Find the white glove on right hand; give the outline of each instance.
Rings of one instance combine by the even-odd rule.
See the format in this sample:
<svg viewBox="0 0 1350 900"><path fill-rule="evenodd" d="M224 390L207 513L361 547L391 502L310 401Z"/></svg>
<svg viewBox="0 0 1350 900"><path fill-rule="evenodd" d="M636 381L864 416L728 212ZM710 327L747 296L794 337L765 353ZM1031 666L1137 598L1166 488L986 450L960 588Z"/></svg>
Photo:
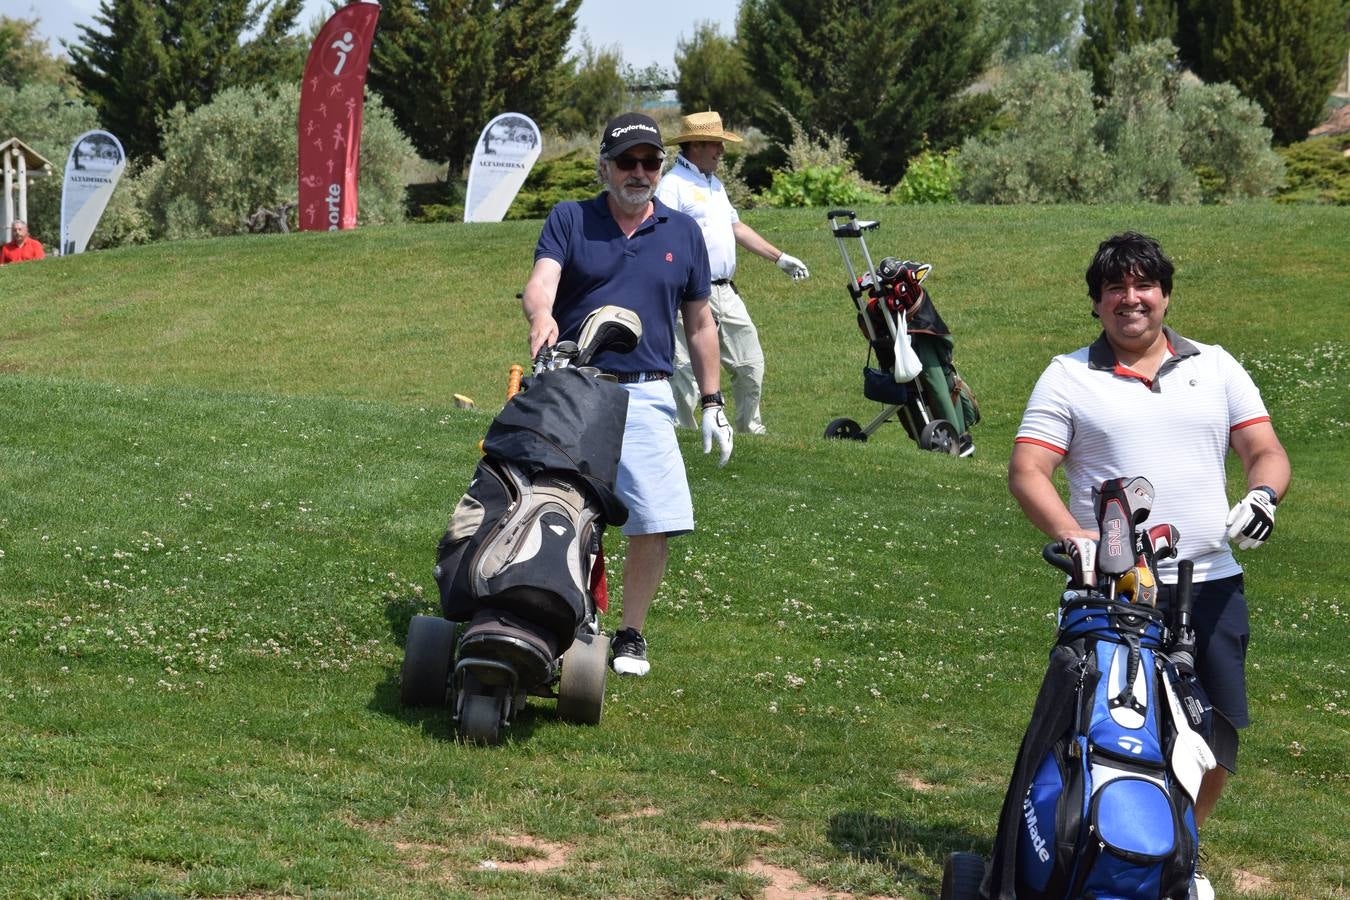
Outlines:
<svg viewBox="0 0 1350 900"><path fill-rule="evenodd" d="M809 272L805 264L798 259L783 252L776 262L776 265L791 277L795 281L806 280L809 276Z"/></svg>
<svg viewBox="0 0 1350 900"><path fill-rule="evenodd" d="M1267 489L1259 487L1250 491L1230 512L1226 521L1228 528L1227 536L1229 540L1236 540L1239 549L1254 549L1262 545L1272 534L1275 515L1275 502Z"/></svg>
<svg viewBox="0 0 1350 900"><path fill-rule="evenodd" d="M718 443L720 451L719 466L725 466L731 456L733 447L733 431L725 414L725 407L720 404L703 408L701 425L704 454L710 453L714 439Z"/></svg>

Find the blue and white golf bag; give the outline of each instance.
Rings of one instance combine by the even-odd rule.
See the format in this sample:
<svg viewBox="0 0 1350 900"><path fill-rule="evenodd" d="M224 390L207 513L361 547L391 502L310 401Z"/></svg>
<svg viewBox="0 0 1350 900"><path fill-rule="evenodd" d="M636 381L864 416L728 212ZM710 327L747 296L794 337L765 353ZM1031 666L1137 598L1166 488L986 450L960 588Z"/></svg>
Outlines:
<svg viewBox="0 0 1350 900"><path fill-rule="evenodd" d="M1215 762L1203 739L1189 727L1175 688L1182 676L1166 653L1164 620L1157 609L1111 600L1095 590L1068 591L1061 606L1059 632L1005 800L991 865L983 892L987 898L1034 900L1041 898L1093 898L1097 900L1186 897L1194 871L1198 842L1193 806L1201 777Z"/></svg>

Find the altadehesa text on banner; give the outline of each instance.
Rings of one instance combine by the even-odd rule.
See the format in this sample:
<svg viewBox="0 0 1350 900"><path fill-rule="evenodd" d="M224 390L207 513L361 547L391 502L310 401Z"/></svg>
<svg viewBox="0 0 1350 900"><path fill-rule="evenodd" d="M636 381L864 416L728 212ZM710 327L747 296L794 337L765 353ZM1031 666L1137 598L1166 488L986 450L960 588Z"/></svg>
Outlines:
<svg viewBox="0 0 1350 900"><path fill-rule="evenodd" d="M92 130L80 135L73 143L66 164L62 191L60 245L60 255L79 254L85 250L126 166L126 157L121 144L115 136L103 130Z"/></svg>
<svg viewBox="0 0 1350 900"><path fill-rule="evenodd" d="M359 157L367 66L380 9L378 3L358 2L340 8L321 28L309 52L301 88L298 129L299 191L298 227L304 231L353 229L357 224Z"/></svg>
<svg viewBox="0 0 1350 900"><path fill-rule="evenodd" d="M542 150L542 139L537 125L527 116L517 113L504 113L492 119L484 129L478 141L470 168L467 187L464 222L501 222Z"/></svg>

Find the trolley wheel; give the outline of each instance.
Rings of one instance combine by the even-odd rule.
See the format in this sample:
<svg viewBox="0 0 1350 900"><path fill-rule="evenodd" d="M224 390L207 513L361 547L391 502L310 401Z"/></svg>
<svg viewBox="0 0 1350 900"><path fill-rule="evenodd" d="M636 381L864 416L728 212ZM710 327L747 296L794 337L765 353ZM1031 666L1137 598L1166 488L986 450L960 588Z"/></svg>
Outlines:
<svg viewBox="0 0 1350 900"><path fill-rule="evenodd" d="M949 855L945 862L940 896L941 900L982 900L981 888L985 873L985 861L979 854L968 852L957 852Z"/></svg>
<svg viewBox="0 0 1350 900"><path fill-rule="evenodd" d="M404 706L429 706L444 705L446 701L449 672L454 640L455 624L441 617L418 615L411 618L401 671L400 699Z"/></svg>
<svg viewBox="0 0 1350 900"><path fill-rule="evenodd" d="M474 693L465 695L463 707L460 712L458 731L463 740L480 744L495 744L499 741L501 729L501 699L495 694L483 694Z"/></svg>
<svg viewBox="0 0 1350 900"><path fill-rule="evenodd" d="M557 713L561 719L583 724L599 724L602 715L608 666L608 643L603 636L584 633L579 635L562 657L558 693Z"/></svg>
<svg viewBox="0 0 1350 900"><path fill-rule="evenodd" d="M844 439L861 441L865 442L868 438L857 421L846 418L837 418L830 422L824 433L825 439Z"/></svg>
<svg viewBox="0 0 1350 900"><path fill-rule="evenodd" d="M959 436L954 425L946 420L936 419L925 425L920 434L918 445L923 450L952 455L959 455L960 445Z"/></svg>

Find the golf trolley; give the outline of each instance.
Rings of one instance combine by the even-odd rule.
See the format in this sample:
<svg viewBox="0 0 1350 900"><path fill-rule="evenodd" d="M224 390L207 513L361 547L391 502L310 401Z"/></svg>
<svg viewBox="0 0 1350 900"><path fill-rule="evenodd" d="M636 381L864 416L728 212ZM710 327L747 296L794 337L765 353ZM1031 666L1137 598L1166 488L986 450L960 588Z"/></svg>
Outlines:
<svg viewBox="0 0 1350 900"><path fill-rule="evenodd" d="M401 673L401 701L408 706L449 706L461 739L477 743L495 744L532 696L555 698L560 719L597 725L602 717L609 648L597 619L607 604L602 535L606 526L623 524L628 512L613 490L627 412L628 392L588 363L598 352L631 352L642 337L637 314L617 307L602 307L585 320L579 341L541 348L532 372L494 420L481 444L484 455L439 544L435 571L443 615L411 618Z"/></svg>
<svg viewBox="0 0 1350 900"><path fill-rule="evenodd" d="M908 435L924 450L955 455L962 454L962 439L955 424L945 419L934 418L916 370L905 371L902 354L914 359L903 325L902 308L894 303L894 288L903 277L916 287L932 266L920 266L888 257L874 265L863 234L877 229L880 222L860 220L852 210L835 209L826 214L848 273L847 289L856 311L858 324L869 342L868 358L863 370L863 392L866 399L883 404L883 410L865 425L844 417L833 419L825 430L824 437L865 441L891 418L897 418ZM861 275L855 267L847 245L856 240L866 266ZM870 365L873 352L877 357L877 367Z"/></svg>
<svg viewBox="0 0 1350 900"><path fill-rule="evenodd" d="M1106 900L1187 898L1199 849L1193 806L1205 773L1220 763L1230 768L1237 748L1231 724L1210 706L1194 672L1195 637L1191 622L1191 560L1180 560L1172 609L1158 609L1158 561L1176 557L1179 533L1171 524L1141 527L1152 507L1153 487L1145 478L1112 478L1093 492L1100 541L1078 538L1045 546L1042 556L1069 577L1060 601L1057 637L1007 789L989 867L978 853L955 852L945 861L941 900L1041 900L1090 897Z"/></svg>

